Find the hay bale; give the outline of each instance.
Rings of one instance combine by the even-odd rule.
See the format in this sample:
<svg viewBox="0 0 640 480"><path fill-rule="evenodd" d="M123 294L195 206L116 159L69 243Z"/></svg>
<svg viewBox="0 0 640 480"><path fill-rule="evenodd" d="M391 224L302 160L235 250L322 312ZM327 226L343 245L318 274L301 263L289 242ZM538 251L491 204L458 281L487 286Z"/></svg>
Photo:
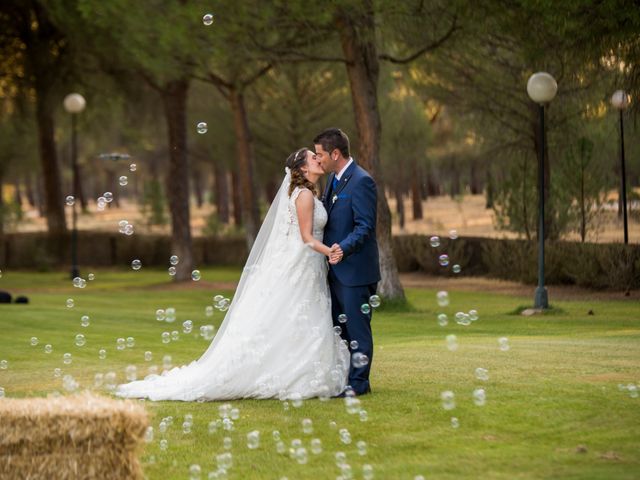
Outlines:
<svg viewBox="0 0 640 480"><path fill-rule="evenodd" d="M117 400L88 393L83 393L75 396L0 400L0 478L23 479L141 479L143 475L137 456L138 450L149 422L144 407L132 401Z"/></svg>

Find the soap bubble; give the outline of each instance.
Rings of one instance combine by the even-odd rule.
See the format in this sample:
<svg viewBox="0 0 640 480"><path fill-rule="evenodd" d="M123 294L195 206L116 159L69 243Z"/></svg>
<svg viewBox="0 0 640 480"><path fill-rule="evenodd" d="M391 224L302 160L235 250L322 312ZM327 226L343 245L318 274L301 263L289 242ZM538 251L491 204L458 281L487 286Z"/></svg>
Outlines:
<svg viewBox="0 0 640 480"><path fill-rule="evenodd" d="M348 318L346 314L339 314L338 317L338 322L342 324L346 323Z"/></svg>
<svg viewBox="0 0 640 480"><path fill-rule="evenodd" d="M373 480L374 476L373 471L373 467L369 464L363 464L362 467L363 476L363 480Z"/></svg>
<svg viewBox="0 0 640 480"><path fill-rule="evenodd" d="M461 272L461 266L458 264L454 264L452 267L452 269L453 273L457 274Z"/></svg>
<svg viewBox="0 0 640 480"><path fill-rule="evenodd" d="M449 231L449 238L453 240L457 239L458 238L458 234L457 230L453 229Z"/></svg>
<svg viewBox="0 0 640 480"><path fill-rule="evenodd" d="M482 388L478 388L473 391L473 399L476 406L484 406L486 402L486 394L484 389Z"/></svg>
<svg viewBox="0 0 640 480"><path fill-rule="evenodd" d="M339 326L334 326L333 328L335 336L336 335L341 335L342 331L342 328Z"/></svg>
<svg viewBox="0 0 640 480"><path fill-rule="evenodd" d="M135 345L135 341L134 337L127 337L126 342L126 347L129 348L133 348Z"/></svg>
<svg viewBox="0 0 640 480"><path fill-rule="evenodd" d="M301 421L302 425L303 433L308 434L312 434L313 432L313 423L311 419L307 418L306 418Z"/></svg>
<svg viewBox="0 0 640 480"><path fill-rule="evenodd" d="M448 325L448 318L446 314L442 313L441 313L437 315L438 323L438 324L443 327Z"/></svg>
<svg viewBox="0 0 640 480"><path fill-rule="evenodd" d="M179 262L179 257L176 255L172 255L169 260L171 265L174 266L178 264Z"/></svg>
<svg viewBox="0 0 640 480"><path fill-rule="evenodd" d="M201 274L199 270L193 270L191 274L191 277L193 281L199 281L201 278Z"/></svg>
<svg viewBox="0 0 640 480"><path fill-rule="evenodd" d="M99 359L102 360L106 359L107 355L107 351L104 349L100 349L98 353Z"/></svg>
<svg viewBox="0 0 640 480"><path fill-rule="evenodd" d="M135 163L131 163L133 164L130 164L129 169L131 172L135 172L137 169L137 165Z"/></svg>
<svg viewBox="0 0 640 480"><path fill-rule="evenodd" d="M157 309L156 312L156 320L159 321L164 321L165 319L165 310L163 309Z"/></svg>
<svg viewBox="0 0 640 480"><path fill-rule="evenodd" d="M148 362L152 360L152 357L153 355L151 351L145 351L144 356L144 360Z"/></svg>
<svg viewBox="0 0 640 480"><path fill-rule="evenodd" d="M134 259L131 264L132 269L136 271L140 270L140 269L142 265L141 261L138 259Z"/></svg>
<svg viewBox="0 0 640 480"><path fill-rule="evenodd" d="M63 356L63 363L67 365L71 364L72 362L72 357L71 353L64 353Z"/></svg>
<svg viewBox="0 0 640 480"><path fill-rule="evenodd" d="M171 337L172 341L178 341L179 339L179 332L176 330L175 330L171 332Z"/></svg>
<svg viewBox="0 0 640 480"><path fill-rule="evenodd" d="M82 334L77 334L75 337L75 345L79 347L81 347L85 345L86 343L86 339L84 335Z"/></svg>
<svg viewBox="0 0 640 480"><path fill-rule="evenodd" d="M8 361L6 360L0 360L0 369L2 370L6 370L8 367Z"/></svg>
<svg viewBox="0 0 640 480"><path fill-rule="evenodd" d="M113 200L113 196L112 192L105 192L103 196L104 200L105 198L106 203L111 203Z"/></svg>
<svg viewBox="0 0 640 480"><path fill-rule="evenodd" d="M71 298L69 298L66 300L66 304L67 308L73 308L75 304L73 299Z"/></svg>
<svg viewBox="0 0 640 480"><path fill-rule="evenodd" d="M191 320L187 320L183 322L183 332L186 334L188 334L192 332L193 327L193 323Z"/></svg>
<svg viewBox="0 0 640 480"><path fill-rule="evenodd" d="M123 338L117 338L116 343L116 349L120 351L124 350L126 346L126 340Z"/></svg>
<svg viewBox="0 0 640 480"><path fill-rule="evenodd" d="M211 305L205 307L205 314L208 318L209 317L213 316L214 312L214 310L213 306L209 306Z"/></svg>
<svg viewBox="0 0 640 480"><path fill-rule="evenodd" d="M95 274L91 273L89 273L88 276L88 280L91 281L95 280Z"/></svg>
<svg viewBox="0 0 640 480"><path fill-rule="evenodd" d="M361 440L356 443L356 446L358 450L359 455L363 456L366 455L367 451L367 445L365 441L364 441Z"/></svg>
<svg viewBox="0 0 640 480"><path fill-rule="evenodd" d="M432 236L430 239L430 243L431 247L436 248L440 246L440 238L437 236Z"/></svg>
<svg viewBox="0 0 640 480"><path fill-rule="evenodd" d="M489 378L488 374L488 370L480 367L479 367L475 369L475 378L481 381L487 381Z"/></svg>
<svg viewBox="0 0 640 480"><path fill-rule="evenodd" d="M154 428L151 426L149 426L145 431L144 437L144 441L147 443L151 443L153 441L154 437Z"/></svg>
<svg viewBox="0 0 640 480"><path fill-rule="evenodd" d="M73 206L75 203L75 197L71 195L70 195L66 197L65 202L67 206Z"/></svg>
<svg viewBox="0 0 640 480"><path fill-rule="evenodd" d="M189 479L192 480L200 480L202 471L200 465L196 464L192 464L189 468Z"/></svg>
<svg viewBox="0 0 640 480"><path fill-rule="evenodd" d="M315 455L322 453L322 443L320 439L316 438L315 438L311 440L311 452Z"/></svg>
<svg viewBox="0 0 640 480"><path fill-rule="evenodd" d="M439 306L444 307L448 306L449 304L449 297L448 292L444 291L439 291L437 294L437 302Z"/></svg>
<svg viewBox="0 0 640 480"><path fill-rule="evenodd" d="M455 396L453 392L451 391L443 391L441 394L442 405L445 410L451 410L455 408Z"/></svg>
<svg viewBox="0 0 640 480"><path fill-rule="evenodd" d="M84 327L88 327L90 324L90 317L87 315L83 315L81 318L81 326Z"/></svg>
<svg viewBox="0 0 640 480"><path fill-rule="evenodd" d="M361 368L366 366L369 362L369 358L364 354L360 352L355 352L352 356L351 360L354 368Z"/></svg>
<svg viewBox="0 0 640 480"><path fill-rule="evenodd" d="M459 421L457 417L451 417L451 424L452 428L456 429L459 428ZM423 476L422 478L424 478Z"/></svg>
<svg viewBox="0 0 640 480"><path fill-rule="evenodd" d="M203 16L203 23L205 26L209 26L212 25L214 18L213 14L208 13Z"/></svg>
<svg viewBox="0 0 640 480"><path fill-rule="evenodd" d="M377 295L372 295L369 299L369 303L371 307L376 308L377 308L380 306L381 302L381 300L379 296Z"/></svg>
<svg viewBox="0 0 640 480"><path fill-rule="evenodd" d="M232 447L232 438L230 437L224 437L223 440L223 448L227 450L230 450Z"/></svg>
<svg viewBox="0 0 640 480"><path fill-rule="evenodd" d="M137 367L134 365L128 365L125 369L125 375L128 381L135 381L137 378Z"/></svg>
<svg viewBox="0 0 640 480"><path fill-rule="evenodd" d="M200 134L204 134L207 132L208 128L207 123L205 122L199 122L197 125L197 133Z"/></svg>
<svg viewBox="0 0 640 480"><path fill-rule="evenodd" d="M359 346L359 344L357 340L353 340L350 342L350 346L351 350L357 350Z"/></svg>
<svg viewBox="0 0 640 480"><path fill-rule="evenodd" d="M439 264L444 267L448 266L449 264L449 257L447 254L443 254L439 256Z"/></svg>
<svg viewBox="0 0 640 480"><path fill-rule="evenodd" d="M44 350L46 354L48 354L52 353L53 349L52 345L51 344L47 344L44 346Z"/></svg>
<svg viewBox="0 0 640 480"><path fill-rule="evenodd" d="M171 307L170 307L166 309L166 317L165 319L167 323L173 323L176 319L176 312L175 308Z"/></svg>
<svg viewBox="0 0 640 480"><path fill-rule="evenodd" d="M452 334L446 336L446 340L447 348L450 351L456 351L458 348L458 344L456 335Z"/></svg>
<svg viewBox="0 0 640 480"><path fill-rule="evenodd" d="M476 310L472 309L473 310L470 310L468 314L471 321L475 321L478 320L479 316Z"/></svg>
<svg viewBox="0 0 640 480"><path fill-rule="evenodd" d="M128 177L124 175L123 175L119 177L119 184L120 186L124 186L128 185Z"/></svg>
<svg viewBox="0 0 640 480"><path fill-rule="evenodd" d="M371 310L371 306L367 303L365 303L361 305L360 310L363 314L367 315L369 314Z"/></svg>
<svg viewBox="0 0 640 480"><path fill-rule="evenodd" d="M30 338L30 342L31 346L37 346L39 342L38 338L34 336Z"/></svg>
<svg viewBox="0 0 640 480"><path fill-rule="evenodd" d="M498 340L500 350L503 351L508 351L510 348L509 344L508 339L507 337L500 337Z"/></svg>
<svg viewBox="0 0 640 480"><path fill-rule="evenodd" d="M161 336L162 339L162 343L167 344L171 341L171 335L170 333L165 331L166 332L163 332Z"/></svg>

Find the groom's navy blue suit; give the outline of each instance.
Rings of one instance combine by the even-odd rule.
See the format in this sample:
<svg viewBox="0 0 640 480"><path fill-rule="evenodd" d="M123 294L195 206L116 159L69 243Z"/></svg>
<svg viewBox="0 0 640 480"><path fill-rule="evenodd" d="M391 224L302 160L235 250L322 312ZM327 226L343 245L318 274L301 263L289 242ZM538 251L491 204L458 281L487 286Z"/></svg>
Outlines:
<svg viewBox="0 0 640 480"><path fill-rule="evenodd" d="M351 366L349 374L349 383L358 395L370 390L369 376L373 354L373 343L371 329L371 313L363 314L360 306L369 302L369 297L375 293L380 276L378 249L376 239L377 195L376 185L372 177L353 161L334 188L335 173L329 176L323 199L328 215L328 219L324 232L323 243L330 247L335 243L339 244L344 254L343 258L337 265L330 265L329 274L329 283L331 294L333 323L340 326L342 330L342 337L350 343L355 340L359 344L352 352L358 351L368 356L370 362L364 367L356 368ZM346 324L340 324L337 317L341 314L347 314Z"/></svg>

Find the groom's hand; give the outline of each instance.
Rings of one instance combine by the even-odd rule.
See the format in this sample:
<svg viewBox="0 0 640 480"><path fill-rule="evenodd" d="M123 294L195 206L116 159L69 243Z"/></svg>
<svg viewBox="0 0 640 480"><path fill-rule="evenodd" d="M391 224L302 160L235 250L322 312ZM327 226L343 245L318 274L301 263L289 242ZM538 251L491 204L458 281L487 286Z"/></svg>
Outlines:
<svg viewBox="0 0 640 480"><path fill-rule="evenodd" d="M329 261L330 264L334 265L338 263L342 260L343 256L343 252L339 245L340 244L334 243L331 247L331 252L330 256Z"/></svg>

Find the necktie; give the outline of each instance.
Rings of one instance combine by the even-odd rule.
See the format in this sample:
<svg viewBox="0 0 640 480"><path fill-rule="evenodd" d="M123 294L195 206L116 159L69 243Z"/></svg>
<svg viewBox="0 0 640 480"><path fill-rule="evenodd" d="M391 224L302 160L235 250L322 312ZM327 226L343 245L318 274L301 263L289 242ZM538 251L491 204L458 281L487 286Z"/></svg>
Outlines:
<svg viewBox="0 0 640 480"><path fill-rule="evenodd" d="M335 190L339 182L338 178L334 176L332 183L332 190Z"/></svg>

